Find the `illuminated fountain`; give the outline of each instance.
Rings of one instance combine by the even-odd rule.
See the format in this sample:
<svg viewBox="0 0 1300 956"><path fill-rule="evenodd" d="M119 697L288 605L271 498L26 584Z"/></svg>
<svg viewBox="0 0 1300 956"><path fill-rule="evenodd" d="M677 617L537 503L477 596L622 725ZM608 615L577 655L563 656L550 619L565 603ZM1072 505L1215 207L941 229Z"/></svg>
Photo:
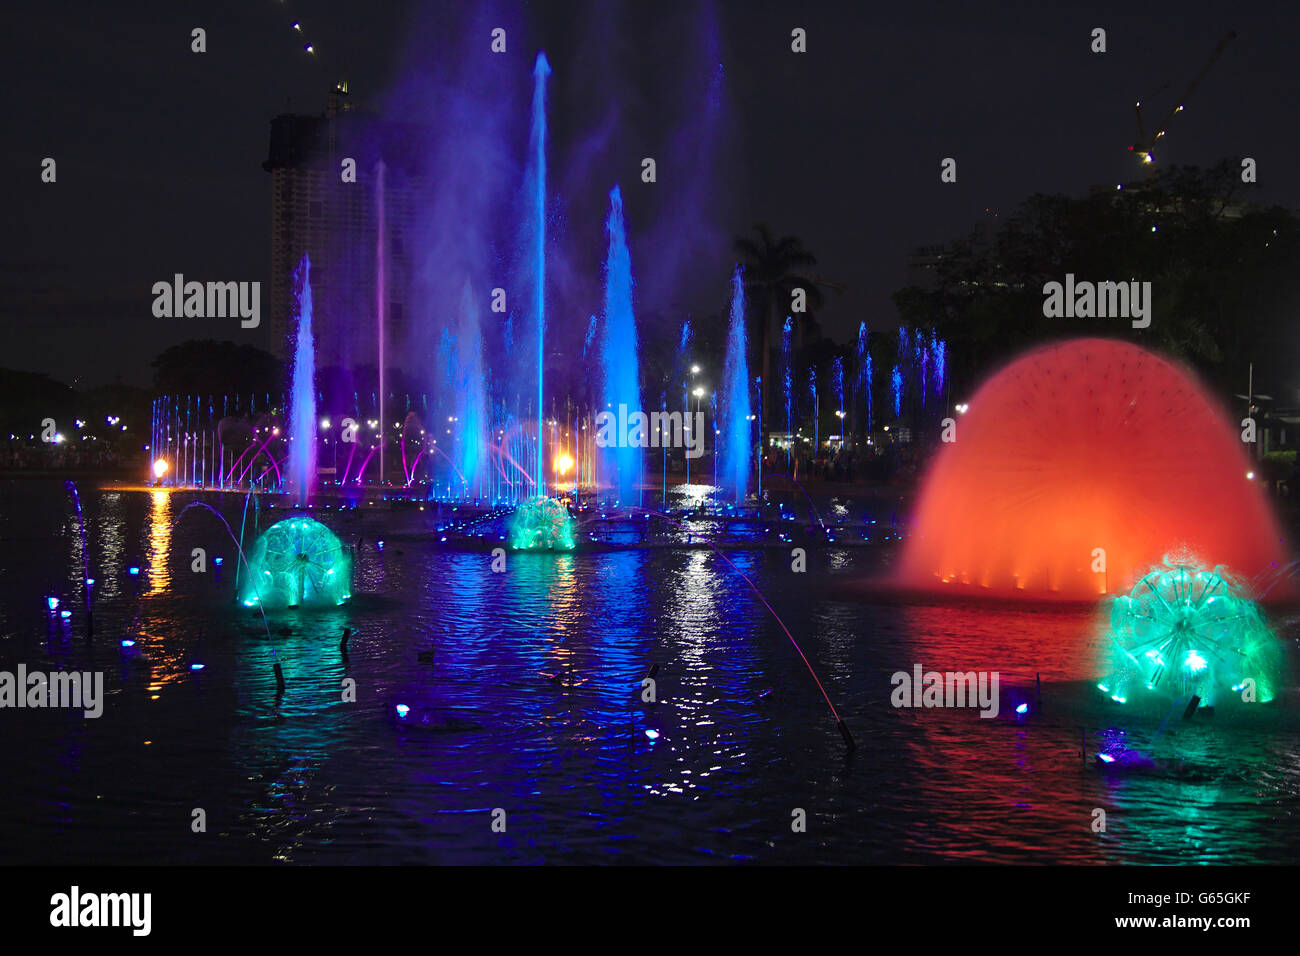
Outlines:
<svg viewBox="0 0 1300 956"><path fill-rule="evenodd" d="M605 268L605 293L601 348L602 386L602 406L619 422L642 409L638 368L638 346L632 295L633 285L630 254L627 246L621 192L616 185L610 192L610 211L606 224L609 242ZM600 466L614 503L626 506L639 505L643 463L642 449L635 444L636 436L618 434L617 440L600 449Z"/></svg>
<svg viewBox="0 0 1300 956"><path fill-rule="evenodd" d="M956 424L956 441L941 447L926 476L901 565L901 581L909 587L1084 598L1127 590L1162 555L1178 547L1196 554L1205 567L1224 565L1246 578L1286 561L1282 535L1260 489L1248 475L1251 466L1238 435L1188 373L1148 351L1116 340L1081 339L1033 349L983 383Z"/></svg>
<svg viewBox="0 0 1300 956"><path fill-rule="evenodd" d="M732 300L720 408L722 423L718 452L720 473L717 481L735 504L743 503L750 491L752 454L751 441L751 409L748 372L744 290L741 270L737 267L732 280Z"/></svg>
<svg viewBox="0 0 1300 956"><path fill-rule="evenodd" d="M256 540L247 559L248 568L241 597L245 606L269 608L340 605L351 597L352 559L334 533L321 523L302 515L283 520L273 525Z"/></svg>
<svg viewBox="0 0 1300 956"><path fill-rule="evenodd" d="M297 320L297 336L294 356L289 423L289 486L297 505L307 505L316 474L315 348L312 331L312 304L309 258L305 253L294 275L294 292Z"/></svg>
<svg viewBox="0 0 1300 956"><path fill-rule="evenodd" d="M1125 703L1142 696L1155 696L1185 703L1195 697L1207 707L1237 697L1247 702L1269 702L1281 688L1282 649L1257 606L1245 596L1246 587L1222 567L1207 570L1184 563L1190 559L1166 556L1164 563L1153 567L1134 587L1131 594L1115 598L1111 609L1109 674L1098 686L1116 702Z"/></svg>

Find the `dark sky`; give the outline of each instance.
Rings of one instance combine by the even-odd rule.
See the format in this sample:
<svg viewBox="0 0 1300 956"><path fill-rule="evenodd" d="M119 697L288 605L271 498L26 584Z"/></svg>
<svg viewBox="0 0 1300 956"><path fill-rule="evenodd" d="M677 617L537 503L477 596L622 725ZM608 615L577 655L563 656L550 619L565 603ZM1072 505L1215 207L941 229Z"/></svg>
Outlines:
<svg viewBox="0 0 1300 956"><path fill-rule="evenodd" d="M862 319L879 328L896 324L890 293L905 283L905 256L915 245L952 239L1037 191L1081 194L1092 184L1133 180L1134 100L1141 98L1150 117L1168 110L1229 28L1239 34L1172 126L1161 160L1206 165L1228 156L1258 160L1257 201L1300 207L1300 135L1291 113L1300 96L1294 37L1300 18L1294 6L1182 2L1097 4L1009 3L721 2L589 3L548 1L494 6L510 31L508 56L526 84L535 51L544 47L551 59L553 156L557 187L567 191L569 242L600 262L600 210L613 179L623 183L643 306L714 310L725 292L729 238L764 219L780 234L797 234L822 261L821 274L848 289L829 301L823 325L846 341ZM7 226L0 239L0 366L45 372L83 387L113 381L147 384L150 359L168 345L195 336L265 343L233 322L153 318L151 285L178 272L200 279L262 280L269 280L270 176L262 170L270 117L282 111L319 113L328 81L344 73L361 103L382 108L412 69L445 70L465 46L470 4L360 3L355 0L71 3L55 0L7 9L3 34L6 132L0 191ZM714 36L726 79L723 115L705 161L680 160L683 130L698 133L697 100ZM715 254L673 264L664 250L676 232L709 237ZM660 156L659 183L644 187L636 176L642 155ZM958 160L958 184L941 184L938 163L949 155ZM40 162L47 155L58 160L58 183L40 183ZM300 19L321 58L304 55L292 20ZM790 30L807 29L809 52L790 53ZM1108 53L1089 53L1090 30L1107 30ZM190 53L190 30L206 28L208 53Z"/></svg>

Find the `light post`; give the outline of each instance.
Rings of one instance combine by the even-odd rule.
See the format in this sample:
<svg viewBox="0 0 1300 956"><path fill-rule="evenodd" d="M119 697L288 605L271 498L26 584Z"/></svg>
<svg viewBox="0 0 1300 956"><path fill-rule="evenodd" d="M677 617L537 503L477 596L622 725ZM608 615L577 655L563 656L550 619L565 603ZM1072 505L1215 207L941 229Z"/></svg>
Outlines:
<svg viewBox="0 0 1300 956"><path fill-rule="evenodd" d="M700 404L702 397L707 393L704 387L697 386L692 393L696 399L696 407L694 419L692 421L700 419ZM684 459L686 463L686 482L689 486L689 463L690 459L689 454L684 454ZM701 452L703 449L704 432L701 426ZM698 372L698 366L692 366L692 374ZM691 422L687 422L687 431L690 428ZM689 451L689 437L688 440L688 447L687 451Z"/></svg>

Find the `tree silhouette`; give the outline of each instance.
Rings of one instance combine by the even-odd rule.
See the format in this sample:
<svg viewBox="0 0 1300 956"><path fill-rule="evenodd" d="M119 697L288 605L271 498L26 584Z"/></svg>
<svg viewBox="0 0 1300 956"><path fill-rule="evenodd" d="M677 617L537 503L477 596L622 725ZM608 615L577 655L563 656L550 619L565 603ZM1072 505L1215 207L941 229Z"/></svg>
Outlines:
<svg viewBox="0 0 1300 956"><path fill-rule="evenodd" d="M754 228L758 239L742 236L734 239L734 250L743 269L743 279L746 293L750 340L759 343L762 387L760 435L766 436L769 424L772 343L775 331L785 314L789 313L796 289L804 289L806 312L792 313L805 329L813 322L811 314L822 305L823 298L818 287L803 271L817 264L817 258L805 248L801 240L790 235L776 239L767 223L757 223ZM756 326L759 334L752 334Z"/></svg>

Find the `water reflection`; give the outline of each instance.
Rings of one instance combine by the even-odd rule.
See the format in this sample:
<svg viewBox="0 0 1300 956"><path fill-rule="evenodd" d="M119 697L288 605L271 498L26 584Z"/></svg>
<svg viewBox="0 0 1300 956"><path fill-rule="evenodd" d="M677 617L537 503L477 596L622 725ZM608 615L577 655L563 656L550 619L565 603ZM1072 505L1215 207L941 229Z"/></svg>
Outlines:
<svg viewBox="0 0 1300 956"><path fill-rule="evenodd" d="M894 604L857 594L847 583L881 562L874 550L809 551L809 573L796 575L785 551L728 551L798 639L859 741L859 751L847 760L824 702L783 631L727 562L706 548L507 555L507 572L494 574L488 551L442 551L396 517L323 515L351 543L361 533L353 604L327 611L261 615L235 605L233 575L188 573L190 549L231 553L224 527L199 517L170 532L179 508L166 493L86 493L91 564L101 581L94 642L31 597L76 580L80 563L60 488L31 483L0 507L4 537L38 544L0 552L0 667L23 662L104 670L109 699L101 722L14 711L4 725L12 743L3 806L14 825L0 842L0 861L442 863L756 860L766 862L1282 862L1300 850L1291 819L1300 800L1300 750L1295 719L1275 710L1246 722L1198 720L1159 731L1159 720L1119 714L1091 691L1096 621L1090 611L968 604ZM1005 693L1026 692L1042 674L1043 706L985 721L973 711L894 709L889 674L916 664L932 669L999 669ZM1104 775L1080 756L1082 732L1092 747L1121 718L1133 744L1172 769L1149 777ZM194 806L201 792L213 837L201 843L176 839L178 807ZM237 528L242 498L208 496ZM809 811L809 834L790 835L791 808ZM141 592L113 564L148 568ZM1105 835L1089 828L1094 807L1106 808L1111 824ZM493 807L509 815L506 834L490 831ZM656 664L654 703L644 700L642 680ZM275 662L286 675L284 696L277 694Z"/></svg>

